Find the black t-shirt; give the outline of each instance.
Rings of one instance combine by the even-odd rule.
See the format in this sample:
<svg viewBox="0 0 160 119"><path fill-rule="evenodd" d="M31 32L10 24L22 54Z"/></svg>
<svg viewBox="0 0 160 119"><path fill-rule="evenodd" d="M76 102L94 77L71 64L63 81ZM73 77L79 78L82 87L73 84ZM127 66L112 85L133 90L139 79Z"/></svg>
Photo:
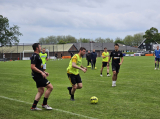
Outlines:
<svg viewBox="0 0 160 119"><path fill-rule="evenodd" d="M115 51L115 50L111 52L110 56L112 59L112 65L119 66L121 56L122 58L123 56L123 55L121 51Z"/></svg>
<svg viewBox="0 0 160 119"><path fill-rule="evenodd" d="M86 54L86 58L87 60L91 60L91 53L87 53L89 54Z"/></svg>
<svg viewBox="0 0 160 119"><path fill-rule="evenodd" d="M43 71L43 66L42 61L39 55L40 54L33 53L35 54L32 54L31 60L31 64L35 64L35 67L40 70ZM41 76L41 74L36 72L32 70L32 75L35 76Z"/></svg>

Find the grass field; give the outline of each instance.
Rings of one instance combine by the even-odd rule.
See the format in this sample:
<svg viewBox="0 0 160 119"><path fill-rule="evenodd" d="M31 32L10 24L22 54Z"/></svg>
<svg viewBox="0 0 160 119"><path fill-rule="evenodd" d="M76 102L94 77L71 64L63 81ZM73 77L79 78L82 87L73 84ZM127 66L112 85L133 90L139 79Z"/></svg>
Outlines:
<svg viewBox="0 0 160 119"><path fill-rule="evenodd" d="M101 58L97 58L97 70L93 70L89 69L85 74L80 71L80 74L83 81L83 87L81 90L77 90L75 94L75 102L69 100L70 96L69 96L67 88L70 84L66 74L66 69L69 63L69 59L57 61L47 61L47 70L50 74L48 80L54 85L54 89L49 98L48 104L55 109L48 111L44 110L40 111L29 111L32 104L37 91L36 85L31 76L30 61L22 61L0 62L0 119L62 119L81 119L88 118L92 119L96 118L101 119L160 119L160 71L154 69L154 57L125 57L124 62L121 67L119 77L118 75L117 87L111 87L112 82L110 77L106 77L106 67L103 72L103 77L100 77ZM99 100L98 104L90 104L90 96L97 96ZM38 108L42 104L43 96L39 102ZM83 59L83 65L86 66L86 61L87 60ZM110 66L110 74L111 72L111 68Z"/></svg>

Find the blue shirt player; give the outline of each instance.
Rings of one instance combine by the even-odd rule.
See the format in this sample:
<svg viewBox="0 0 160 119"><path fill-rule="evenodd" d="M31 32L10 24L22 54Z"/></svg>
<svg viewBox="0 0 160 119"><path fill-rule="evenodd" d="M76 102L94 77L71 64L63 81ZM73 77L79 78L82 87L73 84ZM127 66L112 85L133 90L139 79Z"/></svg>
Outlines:
<svg viewBox="0 0 160 119"><path fill-rule="evenodd" d="M157 67L158 71L159 70L159 66L160 56L160 50L158 45L157 48L155 51L155 56L154 54L155 58L155 71ZM156 66L156 65L158 61L158 65Z"/></svg>

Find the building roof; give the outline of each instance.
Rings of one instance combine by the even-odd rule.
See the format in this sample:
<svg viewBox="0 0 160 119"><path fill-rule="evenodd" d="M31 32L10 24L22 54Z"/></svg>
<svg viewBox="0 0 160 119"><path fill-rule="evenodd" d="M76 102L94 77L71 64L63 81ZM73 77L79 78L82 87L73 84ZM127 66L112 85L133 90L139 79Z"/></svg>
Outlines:
<svg viewBox="0 0 160 119"><path fill-rule="evenodd" d="M32 45L26 45L22 46L24 45L20 45L18 46L11 46L13 47L5 46L7 47L3 46L5 47L0 47L0 52L7 53L22 53L24 49L25 50L30 50L25 52L32 52L33 50ZM58 44L56 45L41 45L42 48L45 48L49 50L49 52L58 52L69 51L70 49L73 45L74 44Z"/></svg>
<svg viewBox="0 0 160 119"><path fill-rule="evenodd" d="M77 48L78 49L81 47L85 47L87 51L88 50L94 50L92 49L99 50L104 50L105 46L107 49L108 50L114 50L114 43L74 43L74 44ZM119 50L139 50L139 48L137 48L129 46L119 46Z"/></svg>
<svg viewBox="0 0 160 119"><path fill-rule="evenodd" d="M138 47L139 48L146 40L145 38ZM157 42L154 43L159 44Z"/></svg>

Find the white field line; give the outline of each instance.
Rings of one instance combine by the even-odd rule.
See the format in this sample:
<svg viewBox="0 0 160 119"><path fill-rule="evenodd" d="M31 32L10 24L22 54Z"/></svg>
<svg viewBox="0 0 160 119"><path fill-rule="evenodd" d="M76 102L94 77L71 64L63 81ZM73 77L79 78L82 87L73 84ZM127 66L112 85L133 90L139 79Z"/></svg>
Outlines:
<svg viewBox="0 0 160 119"><path fill-rule="evenodd" d="M90 117L83 115L74 113L67 111L59 109L53 108L53 110L54 110L65 113L72 115L73 115L85 118L90 119L98 119L96 118ZM15 99L6 97L4 96L0 96L0 98L1 98L14 101L23 103L32 105L32 103L27 102ZM37 105L40 106L42 105Z"/></svg>

